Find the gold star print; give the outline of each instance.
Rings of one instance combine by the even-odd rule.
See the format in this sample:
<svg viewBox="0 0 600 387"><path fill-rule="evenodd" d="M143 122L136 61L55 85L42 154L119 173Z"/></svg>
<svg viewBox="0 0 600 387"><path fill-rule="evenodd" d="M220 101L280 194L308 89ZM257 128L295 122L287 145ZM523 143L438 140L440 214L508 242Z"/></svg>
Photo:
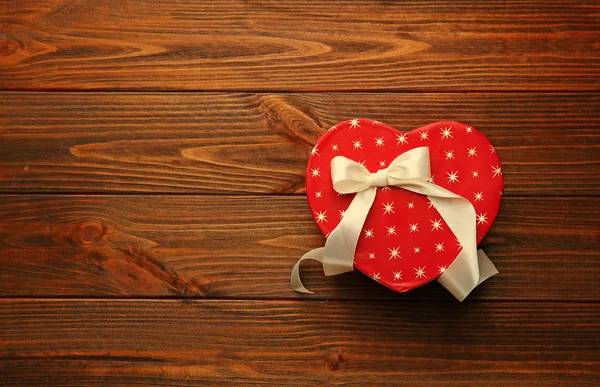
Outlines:
<svg viewBox="0 0 600 387"><path fill-rule="evenodd" d="M454 151L452 149L451 151L447 151L445 152L446 160L453 159L455 159L454 155Z"/></svg>
<svg viewBox="0 0 600 387"><path fill-rule="evenodd" d="M394 202L389 202L391 203L385 203L384 206L384 215L390 213L395 213L393 206Z"/></svg>
<svg viewBox="0 0 600 387"><path fill-rule="evenodd" d="M475 192L474 194L475 198L475 201L479 201L483 200L483 196L482 192Z"/></svg>
<svg viewBox="0 0 600 387"><path fill-rule="evenodd" d="M399 247L392 249L390 248L388 249L390 253L390 260L400 258L399 249Z"/></svg>
<svg viewBox="0 0 600 387"><path fill-rule="evenodd" d="M332 151L338 151L338 146L339 145L336 144L332 145Z"/></svg>
<svg viewBox="0 0 600 387"><path fill-rule="evenodd" d="M312 177L320 177L320 175L319 168L316 168L311 170Z"/></svg>
<svg viewBox="0 0 600 387"><path fill-rule="evenodd" d="M350 122L350 128L353 129L358 127L359 129L360 127L360 121L357 119L352 119Z"/></svg>
<svg viewBox="0 0 600 387"><path fill-rule="evenodd" d="M457 171L456 171L452 173L447 173L448 177L448 182L450 183L459 182L457 173L459 172Z"/></svg>
<svg viewBox="0 0 600 387"><path fill-rule="evenodd" d="M384 142L383 137L380 137L375 139L375 143L377 147L385 145L384 144Z"/></svg>
<svg viewBox="0 0 600 387"><path fill-rule="evenodd" d="M420 133L420 138L421 142L422 140L426 140L430 137L428 137L428 132L426 131Z"/></svg>
<svg viewBox="0 0 600 387"><path fill-rule="evenodd" d="M374 236L373 230L372 229L369 229L365 230L365 237L368 238L373 238Z"/></svg>
<svg viewBox="0 0 600 387"><path fill-rule="evenodd" d="M410 224L410 233L416 232L420 231L418 229L418 224L416 223L412 224Z"/></svg>
<svg viewBox="0 0 600 387"><path fill-rule="evenodd" d="M326 210L322 212L318 212L317 215L317 222L323 222L321 221L327 222Z"/></svg>
<svg viewBox="0 0 600 387"><path fill-rule="evenodd" d="M443 229L441 225L441 219L437 219L439 220L431 220L432 226L432 231L443 230Z"/></svg>
<svg viewBox="0 0 600 387"><path fill-rule="evenodd" d="M361 140L358 140L353 142L353 149L355 150L359 149L362 149Z"/></svg>
<svg viewBox="0 0 600 387"><path fill-rule="evenodd" d="M444 251L444 244L442 243L438 243L434 246L436 247L436 252Z"/></svg>
<svg viewBox="0 0 600 387"><path fill-rule="evenodd" d="M414 268L415 270L415 277L416 279L424 277L426 277L425 272L425 267L420 267L418 268Z"/></svg>
<svg viewBox="0 0 600 387"><path fill-rule="evenodd" d="M452 127L447 127L442 129L442 139L451 138L453 138L451 131Z"/></svg>
<svg viewBox="0 0 600 387"><path fill-rule="evenodd" d="M401 271L397 272L393 272L394 278L394 280L398 280L402 279L402 275Z"/></svg>
<svg viewBox="0 0 600 387"><path fill-rule="evenodd" d="M477 155L476 150L476 148L474 147L472 148L468 148L468 156L470 157L475 156Z"/></svg>
<svg viewBox="0 0 600 387"><path fill-rule="evenodd" d="M397 145L405 144L409 143L408 142L406 138L406 134L402 133L398 135L397 136Z"/></svg>
<svg viewBox="0 0 600 387"><path fill-rule="evenodd" d="M493 177L498 177L496 176L502 175L502 171L500 167L498 166L494 167L492 167L493 171Z"/></svg>
<svg viewBox="0 0 600 387"><path fill-rule="evenodd" d="M392 235L396 235L395 226L389 226L391 227L387 227L387 232L388 236Z"/></svg>
<svg viewBox="0 0 600 387"><path fill-rule="evenodd" d="M481 224L488 223L487 220L487 213L483 214L481 214L477 215L477 224Z"/></svg>

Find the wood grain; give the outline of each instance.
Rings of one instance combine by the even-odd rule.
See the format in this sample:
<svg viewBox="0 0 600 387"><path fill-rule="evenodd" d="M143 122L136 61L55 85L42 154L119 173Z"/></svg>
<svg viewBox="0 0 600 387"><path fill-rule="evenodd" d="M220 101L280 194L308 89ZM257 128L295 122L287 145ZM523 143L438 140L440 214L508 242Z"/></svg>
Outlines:
<svg viewBox="0 0 600 387"><path fill-rule="evenodd" d="M471 386L479 384L502 386L594 385L600 376L600 309L597 304L527 303L465 303L333 302L253 301L61 300L0 300L0 364L3 368L3 382L12 386L28 386L42 383L47 386L102 385L144 386L225 385L235 384L291 386L350 385Z"/></svg>
<svg viewBox="0 0 600 387"><path fill-rule="evenodd" d="M0 199L0 296L161 297L336 299L422 299L453 300L448 292L435 283L405 294L393 293L357 272L334 277L325 277L319 264L305 264L302 271L305 284L317 293L313 296L299 295L291 290L289 284L290 270L298 258L308 250L323 245L324 240L313 220L305 198L286 196L98 196L76 195L57 196L3 195ZM540 199L506 198L501 207L499 217L481 245L502 273L474 291L470 300L600 300L600 198L550 198Z"/></svg>
<svg viewBox="0 0 600 387"><path fill-rule="evenodd" d="M308 152L321 134L332 125L355 116L376 118L405 132L445 118L469 123L483 132L494 144L503 162L506 196L598 195L600 187L600 94L489 93L449 94L364 94L342 93L304 94L201 94L35 93L0 93L0 193L29 192L54 193L84 192L141 193L272 193L287 194L304 192L304 173Z"/></svg>
<svg viewBox="0 0 600 387"><path fill-rule="evenodd" d="M597 91L600 83L599 23L599 5L597 1L490 1L475 6L469 1L431 1L391 2L351 0L341 4L337 1L226 0L203 2L192 0L136 0L124 2L117 0L15 0L0 2L0 88L28 90L165 90L230 91L419 90L580 90Z"/></svg>

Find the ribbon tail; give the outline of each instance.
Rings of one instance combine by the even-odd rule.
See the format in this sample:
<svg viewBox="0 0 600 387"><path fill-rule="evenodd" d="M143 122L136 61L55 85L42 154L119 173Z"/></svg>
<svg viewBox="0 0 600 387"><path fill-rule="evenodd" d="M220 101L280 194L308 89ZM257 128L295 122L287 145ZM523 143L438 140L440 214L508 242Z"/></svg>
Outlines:
<svg viewBox="0 0 600 387"><path fill-rule="evenodd" d="M357 193L350 205L347 209L344 216L339 224L331 233L326 241L323 262L323 266L324 274L328 276L340 274L354 270L354 257L358 240L362 231L363 226L376 195L376 188L372 187Z"/></svg>
<svg viewBox="0 0 600 387"><path fill-rule="evenodd" d="M353 261L357 243L365 221L376 195L376 188L372 187L357 193L347 210L342 220L329 236L324 247L318 248L307 252L295 265L292 270L290 282L293 290L302 293L314 293L304 287L300 279L299 268L301 262L305 260L314 260L322 263L324 274L330 276L352 271L354 270Z"/></svg>
<svg viewBox="0 0 600 387"><path fill-rule="evenodd" d="M499 273L499 272L495 266L482 249L477 251L479 268L479 280L475 287L482 283L489 278Z"/></svg>
<svg viewBox="0 0 600 387"><path fill-rule="evenodd" d="M325 249L323 246L319 248L315 249L308 252L301 257L294 266L292 270L290 282L292 289L297 292L313 294L313 292L309 290L304 287L300 278L299 269L301 262L305 260L314 260L323 263L323 253Z"/></svg>
<svg viewBox="0 0 600 387"><path fill-rule="evenodd" d="M438 278L438 282L445 288L458 300L462 302L475 288L489 278L498 273L498 271L492 262L482 250L477 250L476 259L471 258L468 250L464 248L444 274Z"/></svg>

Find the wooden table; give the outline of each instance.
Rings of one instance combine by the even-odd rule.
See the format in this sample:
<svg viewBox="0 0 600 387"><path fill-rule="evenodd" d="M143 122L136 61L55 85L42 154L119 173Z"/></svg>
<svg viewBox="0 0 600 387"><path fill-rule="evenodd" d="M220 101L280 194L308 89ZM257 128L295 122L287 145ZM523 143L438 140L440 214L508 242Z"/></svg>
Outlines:
<svg viewBox="0 0 600 387"><path fill-rule="evenodd" d="M468 386L576 386L600 384L600 27L599 1L396 1L218 0L10 0L0 2L0 385L129 385L142 386L225 385L229 384L290 386L345 385ZM394 294L358 273L326 278L317 265L307 265L303 277L315 295L299 295L289 289L289 271L299 256L324 242L312 218L305 196L304 171L310 147L330 125L354 117L372 117L405 131L443 118L467 122L491 138L503 162L506 187L500 215L482 245L502 273L482 285L461 305L435 282L407 294Z"/></svg>

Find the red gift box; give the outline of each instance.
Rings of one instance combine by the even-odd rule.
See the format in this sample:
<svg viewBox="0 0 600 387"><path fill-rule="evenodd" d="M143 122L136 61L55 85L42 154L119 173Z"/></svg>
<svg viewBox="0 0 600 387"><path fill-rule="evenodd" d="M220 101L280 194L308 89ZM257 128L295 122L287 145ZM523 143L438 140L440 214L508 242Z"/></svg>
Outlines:
<svg viewBox="0 0 600 387"><path fill-rule="evenodd" d="M372 189L374 195L365 219L346 223L345 235L337 236L340 250L352 248L345 245L356 244L351 265L356 269L395 291L404 292L436 279L449 269L465 247L466 236L460 242L455 224L453 233L447 219L456 219L463 224L473 224L473 239L478 244L489 230L498 212L503 188L503 178L499 157L486 137L474 128L458 122L444 121L430 124L404 134L383 123L367 119L353 119L333 126L318 141L311 153L307 169L307 196L315 221L325 236L329 237L340 223L357 194L355 190L345 194L336 191L332 177L332 168L336 169L338 190L346 184L361 190ZM455 196L475 212L463 211L445 219L440 212L448 213L448 209L441 211L441 203L448 207L461 202L456 198L432 198L447 190ZM427 171L427 183L423 175L407 181L407 171L417 167ZM395 179L387 176L390 170L395 171ZM357 240L350 243L352 233L356 233ZM463 275L455 270L455 277ZM468 212L473 219L466 219ZM330 253L335 250L327 246ZM331 274L338 274L334 268ZM364 225L356 225L364 220ZM413 188L420 185L425 188Z"/></svg>

